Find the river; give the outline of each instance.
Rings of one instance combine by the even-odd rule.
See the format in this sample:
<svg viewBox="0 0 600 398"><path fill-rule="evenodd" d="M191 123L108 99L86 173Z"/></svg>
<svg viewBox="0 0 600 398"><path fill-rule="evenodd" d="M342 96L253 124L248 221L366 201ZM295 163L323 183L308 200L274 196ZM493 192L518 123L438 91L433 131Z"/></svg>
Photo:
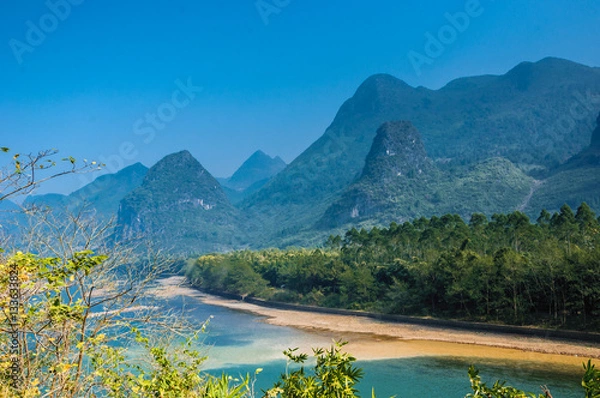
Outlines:
<svg viewBox="0 0 600 398"><path fill-rule="evenodd" d="M470 390L467 369L471 363L480 369L483 381L490 384L496 379L507 380L509 384L527 391L541 393L540 385L547 385L555 398L583 397L583 391L580 386L583 371L581 367L550 360L546 362L531 361L529 352L519 356L519 351L446 343L406 341L406 355L396 359L374 360L362 360L358 358L357 365L365 370L365 375L359 386L362 397L369 397L374 387L378 397L389 397L394 395L399 398L424 397L464 397ZM310 352L309 347L331 346L333 335L325 333L314 333L265 323L263 317L214 305L209 305L194 297L176 296L163 301L166 308L177 311L184 309L187 316L200 323L211 318L202 346L209 358L205 364L205 370L218 376L223 372L236 376L248 373L253 374L258 367L264 369L256 378L256 391L270 387L280 374L285 371L286 364L282 351L288 348L300 347L305 352ZM431 354L433 348L439 347L440 355Z"/></svg>

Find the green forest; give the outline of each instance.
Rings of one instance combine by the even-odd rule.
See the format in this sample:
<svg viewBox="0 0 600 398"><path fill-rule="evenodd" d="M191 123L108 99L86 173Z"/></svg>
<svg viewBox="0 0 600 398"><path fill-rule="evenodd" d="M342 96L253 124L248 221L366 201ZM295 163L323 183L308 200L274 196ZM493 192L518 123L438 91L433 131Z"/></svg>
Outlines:
<svg viewBox="0 0 600 398"><path fill-rule="evenodd" d="M195 286L215 292L224 292L276 301L395 314L425 316L516 325L530 325L588 331L600 331L600 222L588 205L583 202L576 211L565 205L554 215L544 210L536 220L531 220L523 213L495 214L489 220L484 214L473 214L468 222L456 215L448 214L441 217L421 218L401 224L391 223L388 228L351 229L342 236L330 236L321 248L249 251L204 255L188 265L186 274Z"/></svg>

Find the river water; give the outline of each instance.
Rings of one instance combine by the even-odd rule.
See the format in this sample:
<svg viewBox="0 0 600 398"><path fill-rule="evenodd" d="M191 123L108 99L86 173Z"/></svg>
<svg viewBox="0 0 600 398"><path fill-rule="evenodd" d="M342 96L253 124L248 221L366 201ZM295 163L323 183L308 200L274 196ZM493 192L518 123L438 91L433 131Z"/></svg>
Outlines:
<svg viewBox="0 0 600 398"><path fill-rule="evenodd" d="M371 388L375 388L378 397L389 397L394 395L399 398L424 397L463 397L471 390L467 373L469 365L473 364L480 370L483 381L491 384L496 379L507 380L509 385L540 394L540 385L547 385L555 398L583 397L581 386L582 367L552 362L531 361L526 359L514 359L515 355L509 355L510 359L486 358L485 350L480 349L471 351L468 345L456 345L454 350L442 350L456 354L435 356L430 353L422 356L414 353L415 349L413 344L410 356L405 358L366 361L358 359L357 365L366 372L359 386L362 397L371 397ZM205 364L205 370L219 376L223 371L233 376L252 374L259 368L264 369L256 378L256 391L271 387L278 376L285 371L286 363L282 351L288 348L301 347L304 352L310 353L309 347L329 347L332 343L332 336L307 332L291 328L269 325L259 316L203 303L198 298L179 296L165 300L164 305L171 310L185 310L187 316L200 323L211 318L202 346L209 358ZM499 349L489 349L496 353ZM422 345L431 343L416 342Z"/></svg>

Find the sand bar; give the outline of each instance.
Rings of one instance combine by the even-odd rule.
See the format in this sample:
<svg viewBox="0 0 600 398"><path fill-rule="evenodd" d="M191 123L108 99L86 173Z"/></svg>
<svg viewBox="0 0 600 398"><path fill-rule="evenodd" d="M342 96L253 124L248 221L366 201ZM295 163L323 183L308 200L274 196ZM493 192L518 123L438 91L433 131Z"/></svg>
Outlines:
<svg viewBox="0 0 600 398"><path fill-rule="evenodd" d="M264 317L265 322L274 325L297 328L316 334L320 342L325 338L348 341L347 350L361 360L385 359L422 356L438 356L471 357L520 360L558 364L581 367L582 362L590 358L600 359L600 345L592 343L578 343L524 336L459 330L380 321L358 316L325 314L302 311L274 309L202 293L186 284L184 277L171 277L159 281L159 286L155 291L156 295L164 297L184 296L195 297L207 304L255 314Z"/></svg>

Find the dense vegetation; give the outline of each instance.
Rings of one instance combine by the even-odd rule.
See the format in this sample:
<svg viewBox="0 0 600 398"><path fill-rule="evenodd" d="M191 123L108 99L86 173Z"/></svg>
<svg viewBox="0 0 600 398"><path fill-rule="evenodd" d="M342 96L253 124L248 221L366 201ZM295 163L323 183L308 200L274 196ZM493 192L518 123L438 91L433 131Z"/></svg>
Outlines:
<svg viewBox="0 0 600 398"><path fill-rule="evenodd" d="M456 215L418 219L400 225L393 223L388 228L352 229L343 236L331 236L323 248L311 250L305 249L246 251L201 256L187 271L188 276L198 287L244 295L252 295L269 299L330 307L370 310L396 314L424 315L516 324L531 324L597 331L600 327L600 224L592 210L584 203L575 212L566 204L555 215L544 211L533 224L524 213L496 214L489 221L483 214L474 214L468 224Z"/></svg>
<svg viewBox="0 0 600 398"><path fill-rule="evenodd" d="M581 203L581 198L587 198L586 203L593 209L600 209L600 182L598 181L600 174L600 155L598 155L598 165L589 165L566 170L560 170L543 181L543 182L535 192L525 210L527 212L545 207L558 209L562 204L566 203L574 207Z"/></svg>
<svg viewBox="0 0 600 398"><path fill-rule="evenodd" d="M46 228L41 229L42 236L31 234L37 252L53 254L48 256L18 252L7 254L0 248L0 397L167 397L248 398L257 396L250 376L240 381L227 376L214 377L201 372L204 359L191 345L198 333L189 333L179 349L164 341L148 338L155 335L157 325L168 325L174 336L182 331L152 307L145 313L145 307L136 307L148 291L149 284L161 269L159 257L149 255L144 268L137 268L133 249L112 244L104 245L108 226L98 226L94 218L76 216L67 220L64 228L51 221L58 235L47 237ZM272 388L264 393L263 397L308 398L358 397L355 387L363 372L352 365L356 359L341 350L342 342L328 350L314 350L316 365L311 369L286 370ZM582 205L576 216L566 207L553 217L543 213L539 223L551 231L557 229L566 233L560 236L567 240L569 256L584 243L589 247L596 247L598 224L590 209ZM0 170L0 201L33 188L43 180L36 180L34 172L54 167L55 163L50 159L50 167L40 163L48 157L48 153L42 153L22 162L19 154L13 155L11 165ZM268 290L268 282L249 264L228 268L205 257L206 264L215 264L213 278L223 278L221 286L241 291L254 290L258 293ZM357 257L369 241L376 242L374 232L352 230L343 242L340 236L330 238L326 258L342 262L348 247ZM475 368L469 370L473 393L467 397L536 397L496 382L491 388L482 383ZM600 393L600 372L588 361L582 383L586 397L598 397ZM303 365L309 356L290 350L285 353L290 361ZM128 348L136 345L144 350L146 359L141 361L128 355ZM50 174L46 179L77 171L74 158L67 158L73 166L70 170ZM482 217L473 217L473 227L486 229ZM525 234L520 234L514 249L518 254ZM283 256L281 264L300 264ZM95 255L89 247L95 247L105 254ZM297 259L310 259L317 251L309 255L302 254ZM433 220L422 220L434 228ZM458 226L460 218L451 217ZM9 152L8 148L0 147L1 152ZM349 277L356 277L355 272L348 272Z"/></svg>

